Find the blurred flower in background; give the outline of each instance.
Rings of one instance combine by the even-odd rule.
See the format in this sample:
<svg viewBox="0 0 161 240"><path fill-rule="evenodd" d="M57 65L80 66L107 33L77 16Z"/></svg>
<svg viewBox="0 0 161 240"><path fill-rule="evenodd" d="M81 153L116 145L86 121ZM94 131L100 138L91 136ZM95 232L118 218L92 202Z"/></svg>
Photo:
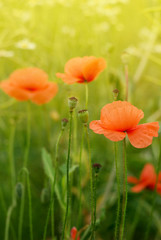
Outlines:
<svg viewBox="0 0 161 240"><path fill-rule="evenodd" d="M14 52L12 51L4 50L0 50L0 57L8 58L12 58L14 56Z"/></svg>
<svg viewBox="0 0 161 240"><path fill-rule="evenodd" d="M32 42L28 39L23 39L19 41L14 45L17 47L17 48L30 50L34 50L36 47L36 43Z"/></svg>

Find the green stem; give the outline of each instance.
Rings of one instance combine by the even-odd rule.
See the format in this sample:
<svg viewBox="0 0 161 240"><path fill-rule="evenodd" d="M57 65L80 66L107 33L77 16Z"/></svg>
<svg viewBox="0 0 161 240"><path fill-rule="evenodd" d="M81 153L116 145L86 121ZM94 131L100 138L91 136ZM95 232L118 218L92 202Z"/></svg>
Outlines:
<svg viewBox="0 0 161 240"><path fill-rule="evenodd" d="M95 174L94 183L94 216L93 229L94 235L93 239L95 240L95 236L96 226L96 199L97 199L96 195L97 181L98 176L99 175Z"/></svg>
<svg viewBox="0 0 161 240"><path fill-rule="evenodd" d="M56 144L55 159L55 167L54 182L50 184L52 184L51 199L51 204L50 202L51 206L51 228L52 236L52 240L54 240L54 211L55 203L54 198L55 186L57 178L57 174L58 158L58 149L60 140L64 131L64 129L62 128L57 140Z"/></svg>
<svg viewBox="0 0 161 240"><path fill-rule="evenodd" d="M147 230L145 234L145 240L149 239L148 238L149 232L150 232L150 228L153 217L153 213L155 208L157 193L157 184L159 175L159 171L161 166L161 139L159 140L160 142L160 153L157 167L156 171L157 175L155 189L153 197L152 206L150 214L149 221L147 226Z"/></svg>
<svg viewBox="0 0 161 240"><path fill-rule="evenodd" d="M27 123L27 127L26 144L24 156L24 162L23 167L25 168L27 165L28 157L29 153L30 141L30 134L31 128L30 123L31 125L30 107L30 103L28 102L27 108L29 109L27 109L28 115ZM22 234L23 218L24 214L25 198L25 190L24 190L21 201L20 208L19 222L18 231L18 240L22 240ZM24 176L22 181L24 184L25 179Z"/></svg>
<svg viewBox="0 0 161 240"><path fill-rule="evenodd" d="M82 178L82 155L84 140L84 127L83 125L82 134L81 145L80 149L79 164L79 212L78 217L79 215L78 220L78 225L80 224L81 218L81 208L82 192L81 180Z"/></svg>
<svg viewBox="0 0 161 240"><path fill-rule="evenodd" d="M85 87L86 97L86 110L88 107L88 83L85 83Z"/></svg>
<svg viewBox="0 0 161 240"><path fill-rule="evenodd" d="M92 166L91 151L90 146L89 135L87 125L85 125L86 131L86 135L88 147L89 165L90 163L90 180L91 196L91 220L92 232L91 236L92 236L94 232L93 225L93 219L94 215L93 217L94 207L94 201L93 186L93 170Z"/></svg>
<svg viewBox="0 0 161 240"><path fill-rule="evenodd" d="M16 125L14 123L11 128L11 130L9 142L9 162L11 178L11 186L12 198L12 202L9 208L8 208L6 220L5 231L5 235L4 239L7 240L9 239L9 229L11 218L12 212L13 210L16 206L15 191L14 186L15 188L16 178L15 170L14 159L13 149L14 147L14 141Z"/></svg>
<svg viewBox="0 0 161 240"><path fill-rule="evenodd" d="M46 220L44 232L43 236L43 240L46 240L47 230L49 220L51 208L51 204L50 204L47 215L47 219Z"/></svg>
<svg viewBox="0 0 161 240"><path fill-rule="evenodd" d="M116 172L117 184L117 189L118 199L117 212L117 216L115 226L115 240L119 239L118 238L118 231L119 225L120 209L120 182L119 171L118 166L117 151L117 144L118 143L114 142L114 147L115 163Z"/></svg>
<svg viewBox="0 0 161 240"><path fill-rule="evenodd" d="M31 188L30 183L29 174L27 174L27 185L28 193L29 207L29 218L30 232L30 239L33 240L33 232L32 217L32 207L31 192Z"/></svg>
<svg viewBox="0 0 161 240"><path fill-rule="evenodd" d="M127 191L127 167L126 152L126 141L124 138L123 143L123 177L124 181L123 186L123 196L122 211L122 220L120 228L120 240L123 240L124 233L125 221L126 214L127 202L127 194L128 196Z"/></svg>
<svg viewBox="0 0 161 240"><path fill-rule="evenodd" d="M67 182L65 183L67 183L66 188L67 186L67 192L66 207L65 217L64 222L62 236L62 240L64 240L65 230L67 222L69 206L70 196L70 181L69 177L70 161L70 154L71 144L72 128L72 123L73 111L70 111L69 127L69 137L68 148L67 163L67 170L66 174L67 178Z"/></svg>

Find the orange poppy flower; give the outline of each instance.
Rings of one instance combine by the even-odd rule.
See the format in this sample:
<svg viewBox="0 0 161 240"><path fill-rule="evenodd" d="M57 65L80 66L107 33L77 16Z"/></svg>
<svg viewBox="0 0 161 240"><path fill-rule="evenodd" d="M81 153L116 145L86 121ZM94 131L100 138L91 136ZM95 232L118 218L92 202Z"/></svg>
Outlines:
<svg viewBox="0 0 161 240"><path fill-rule="evenodd" d="M92 121L90 124L90 129L92 129L95 133L100 134L104 134L105 137L115 142L120 141L124 139L127 133L129 139L132 145L137 148L144 148L150 145L152 142L153 137L157 137L158 135L159 126L158 122L155 122L143 124L138 125L139 121L144 117L144 115L143 111L136 108L136 107L125 101L116 101L114 102L106 105L102 108L101 113L101 119L99 120Z"/></svg>
<svg viewBox="0 0 161 240"><path fill-rule="evenodd" d="M71 230L71 240L76 240L76 236L78 231L77 231L76 227L73 227ZM78 235L77 240L80 240L80 237Z"/></svg>
<svg viewBox="0 0 161 240"><path fill-rule="evenodd" d="M128 177L128 182L131 183L136 184L131 190L131 191L136 193L140 192L146 188L147 189L154 190L155 188L156 183L157 179L157 176L155 172L154 168L152 164L146 164L143 169L142 171L139 179L136 178L131 176ZM157 191L160 195L161 193L161 173L159 173L157 187Z"/></svg>
<svg viewBox="0 0 161 240"><path fill-rule="evenodd" d="M106 67L106 61L102 58L97 58L93 56L88 56L90 57L84 56L86 57L79 57L73 58L68 61L65 66L65 73L57 73L56 75L57 77L62 79L65 83L69 84L80 83L90 82L94 80Z"/></svg>
<svg viewBox="0 0 161 240"><path fill-rule="evenodd" d="M49 102L56 94L58 90L56 83L50 82L48 80L48 75L42 70L38 68L27 68L23 69L20 69L13 72L10 76L8 80L3 80L0 84L1 89L10 96L15 98L20 101L23 101L30 100L35 103L40 105Z"/></svg>

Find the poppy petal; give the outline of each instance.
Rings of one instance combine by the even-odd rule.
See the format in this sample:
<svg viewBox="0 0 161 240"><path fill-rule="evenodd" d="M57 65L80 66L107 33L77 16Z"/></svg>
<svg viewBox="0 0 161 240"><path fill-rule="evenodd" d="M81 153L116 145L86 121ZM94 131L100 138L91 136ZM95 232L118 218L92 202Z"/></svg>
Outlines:
<svg viewBox="0 0 161 240"><path fill-rule="evenodd" d="M55 96L58 90L57 84L52 82L49 82L47 87L42 90L37 91L33 92L30 99L31 99L31 101L35 103L40 105L48 102Z"/></svg>
<svg viewBox="0 0 161 240"><path fill-rule="evenodd" d="M73 58L68 61L65 66L65 74L72 76L74 78L81 78L83 77L82 72L83 59L79 57L75 57L77 58Z"/></svg>
<svg viewBox="0 0 161 240"><path fill-rule="evenodd" d="M137 184L139 182L137 178L132 176L128 176L128 178L127 179L129 183Z"/></svg>
<svg viewBox="0 0 161 240"><path fill-rule="evenodd" d="M152 164L146 164L144 167L140 176L140 180L143 181L149 181L149 182L154 184L155 186L156 179L156 175L154 167Z"/></svg>
<svg viewBox="0 0 161 240"><path fill-rule="evenodd" d="M61 73L57 73L56 75L57 77L62 79L65 83L69 84L73 84L78 82L81 80L79 78L75 78L69 75L68 75Z"/></svg>
<svg viewBox="0 0 161 240"><path fill-rule="evenodd" d="M126 133L124 132L115 131L111 130L106 130L108 129L103 128L102 124L100 120L94 120L96 121L92 121L89 126L91 130L92 129L95 133L102 134L104 134L105 137L112 141L120 141L124 139L126 135Z"/></svg>
<svg viewBox="0 0 161 240"><path fill-rule="evenodd" d="M95 79L98 75L100 73L106 68L106 61L102 58L98 58L92 57L94 58L88 58L90 59L86 61L83 67L83 73L84 79L88 82L89 82Z"/></svg>
<svg viewBox="0 0 161 240"><path fill-rule="evenodd" d="M113 101L115 102L106 105L102 108L101 113L101 120L104 125L107 129L121 131L126 131L129 129L136 127L139 122L144 116L144 115L143 111L130 104L129 102L123 101Z"/></svg>
<svg viewBox="0 0 161 240"><path fill-rule="evenodd" d="M5 80L1 82L0 85L1 89L7 94L12 97L13 97L18 100L20 101L24 101L29 99L30 98L30 94L29 91L28 91L24 89L19 88L12 85L9 80Z"/></svg>
<svg viewBox="0 0 161 240"><path fill-rule="evenodd" d="M146 188L146 185L144 183L140 183L138 184L130 189L132 190L130 191L137 193L141 192L142 190Z"/></svg>
<svg viewBox="0 0 161 240"><path fill-rule="evenodd" d="M151 145L153 137L157 137L158 135L159 126L158 122L151 122L153 123L142 124L137 126L135 129L127 131L128 136L129 140L134 147L139 148L144 148L150 145Z"/></svg>
<svg viewBox="0 0 161 240"><path fill-rule="evenodd" d="M11 84L20 88L26 89L30 88L29 89L37 90L35 89L41 89L45 87L48 81L48 75L42 70L38 68L26 68L22 69L19 69L15 71L11 74L9 79Z"/></svg>
<svg viewBox="0 0 161 240"><path fill-rule="evenodd" d="M157 191L161 196L161 183L158 183L157 186Z"/></svg>

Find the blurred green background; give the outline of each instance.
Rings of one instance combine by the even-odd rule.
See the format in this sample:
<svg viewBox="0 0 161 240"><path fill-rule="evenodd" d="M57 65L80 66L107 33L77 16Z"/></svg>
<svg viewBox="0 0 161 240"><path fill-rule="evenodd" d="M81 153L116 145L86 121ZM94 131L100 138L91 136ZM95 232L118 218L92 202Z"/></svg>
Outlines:
<svg viewBox="0 0 161 240"><path fill-rule="evenodd" d="M121 58L123 52L129 53L129 101L136 106L144 111L145 115L143 122L150 121L159 121L161 117L161 100L160 96L161 86L161 30L160 22L161 0L80 0L29 0L25 1L7 0L0 0L0 79L5 80L15 69L33 66L41 68L49 74L49 80L58 82L59 92L51 102L43 106L31 105L31 141L28 166L30 174L33 208L34 240L42 239L48 204L41 204L41 193L43 188L49 185L45 176L42 163L41 150L43 146L54 155L55 143L61 127L61 119L68 116L67 97L74 96L79 99L78 110L84 108L85 102L85 89L84 84L66 85L54 75L58 72L64 72L64 66L68 59L79 56L93 56L106 58L107 67L97 80L89 83L89 106L90 120L99 119L101 107L113 100L112 90L117 87L120 91L119 99L123 100L125 95L125 85L124 68ZM18 102L1 92L0 105L0 222L0 239L4 238L6 211L11 202L11 179L9 167L9 145L12 130L16 125L16 132L14 140L14 158L18 182L18 174L23 165L24 148L26 139L27 111L27 102ZM114 232L117 201L117 192L114 168L113 143L106 139L101 135L97 135L90 131L93 162L99 162L103 166L100 176L98 190L98 213L101 223L98 233L97 240L112 240ZM129 192L126 225L126 240L143 239L149 219L153 196L153 192L145 191L139 194L133 194ZM155 139L152 146L142 150L138 150L129 145L127 150L128 162L128 173L138 177L145 163L150 162L156 166L159 155L159 139ZM86 144L83 154L83 162L85 170L85 181L83 190L84 200L81 224L76 226L81 229L88 221L89 213L89 184L87 170L88 166ZM157 240L161 239L161 197L157 195L149 239ZM60 152L61 157L59 183L60 193L63 203L65 200L65 178L61 169L66 159L68 130L61 141ZM77 137L73 135L73 163L77 164L80 145L81 133L81 125L78 119L77 126ZM19 206L19 201L12 215L12 228L10 234L10 240L17 240ZM58 199L56 205L56 232L58 240L62 229L61 208ZM25 207L25 214L23 228L23 240L29 240L28 213L28 203L26 198ZM76 225L77 217L77 189L73 187L73 195L72 199L75 204L72 210L71 226ZM119 148L120 170L121 166L122 144L120 143ZM78 168L72 175L76 182ZM50 238L50 226L47 234Z"/></svg>

